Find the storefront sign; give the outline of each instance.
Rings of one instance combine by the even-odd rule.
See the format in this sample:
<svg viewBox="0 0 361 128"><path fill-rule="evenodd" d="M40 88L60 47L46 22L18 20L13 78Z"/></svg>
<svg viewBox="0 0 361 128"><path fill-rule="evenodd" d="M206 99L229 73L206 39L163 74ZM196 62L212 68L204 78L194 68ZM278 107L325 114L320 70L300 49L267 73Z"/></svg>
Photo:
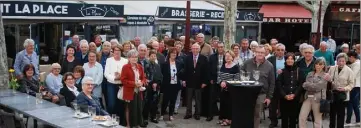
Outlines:
<svg viewBox="0 0 361 128"><path fill-rule="evenodd" d="M340 12L355 13L360 13L360 7L358 6L332 6L331 8L332 12Z"/></svg>
<svg viewBox="0 0 361 128"><path fill-rule="evenodd" d="M191 9L190 12L190 18L193 19L201 19L220 20L224 20L224 11L218 10L213 10L195 9ZM158 17L161 18L180 18L185 19L186 17L186 9L184 8L180 8L162 7L158 7ZM250 12L238 11L236 17L237 20L248 21L262 21L263 17L263 14L255 12Z"/></svg>
<svg viewBox="0 0 361 128"><path fill-rule="evenodd" d="M268 17L266 18L267 17L263 18L263 22L276 23L311 23L311 19L307 18L270 18Z"/></svg>
<svg viewBox="0 0 361 128"><path fill-rule="evenodd" d="M126 15L125 14L124 19L120 24L126 26L150 26L154 25L154 20L155 22L154 16L150 15Z"/></svg>
<svg viewBox="0 0 361 128"><path fill-rule="evenodd" d="M19 1L0 1L0 9L3 13L4 18L19 17L23 16L30 17L71 17L69 18L80 17L97 18L101 19L102 17L113 18L119 18L123 16L124 10L124 5L107 5L103 4L69 3L61 3L41 2Z"/></svg>

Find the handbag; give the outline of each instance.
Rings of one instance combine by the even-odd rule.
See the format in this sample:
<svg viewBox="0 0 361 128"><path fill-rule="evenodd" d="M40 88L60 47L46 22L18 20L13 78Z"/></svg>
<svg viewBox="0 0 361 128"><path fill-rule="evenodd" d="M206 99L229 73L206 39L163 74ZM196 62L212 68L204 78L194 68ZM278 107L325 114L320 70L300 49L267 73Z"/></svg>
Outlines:
<svg viewBox="0 0 361 128"><path fill-rule="evenodd" d="M332 90L334 91L330 91L332 95L332 98L333 102L337 102L346 100L347 98L347 96L345 92L338 91L336 90ZM328 82L328 85L326 86L330 87L331 90L332 86L332 82ZM335 69L334 74L332 80L333 81L334 81L335 73L337 69Z"/></svg>
<svg viewBox="0 0 361 128"><path fill-rule="evenodd" d="M321 93L320 108L320 112L323 113L329 113L330 111L330 105L333 101L334 99L334 95L333 95L334 93L332 91L332 82L330 82L327 83L326 95L326 99L322 99L322 96L323 94L321 89ZM332 81L334 80L334 76L333 79Z"/></svg>
<svg viewBox="0 0 361 128"><path fill-rule="evenodd" d="M327 98L327 97L326 95L326 99L322 99L322 96L323 94L321 89L321 93L320 106L320 113L329 113L330 111L330 105L332 101Z"/></svg>
<svg viewBox="0 0 361 128"><path fill-rule="evenodd" d="M118 94L117 92L117 97L119 100L123 100L123 94L124 96L123 91L123 87L119 87Z"/></svg>

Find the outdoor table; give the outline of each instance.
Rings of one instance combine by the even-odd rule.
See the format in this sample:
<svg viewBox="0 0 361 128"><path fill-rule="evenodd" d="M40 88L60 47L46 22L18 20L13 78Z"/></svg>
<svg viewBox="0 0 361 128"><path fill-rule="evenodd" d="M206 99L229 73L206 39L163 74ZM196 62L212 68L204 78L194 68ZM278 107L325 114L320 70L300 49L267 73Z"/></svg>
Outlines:
<svg viewBox="0 0 361 128"><path fill-rule="evenodd" d="M64 106L60 106L51 102L41 99L43 103L36 103L36 97L31 96L27 97L29 95L24 93L18 92L14 93L9 88L5 90L0 90L0 105L8 108L43 122L54 127L61 128L82 128L86 127L97 128L105 128L102 126L95 123L97 122L91 122L90 117L81 119L74 118L75 111L68 107ZM123 126L115 126L112 128L123 128ZM36 127L35 123L33 127Z"/></svg>
<svg viewBox="0 0 361 128"><path fill-rule="evenodd" d="M253 128L254 126L254 114L256 103L258 96L259 93L263 85L262 83L254 84L249 84L249 85L237 83L230 83L228 82L230 90L232 103L232 119L231 128Z"/></svg>

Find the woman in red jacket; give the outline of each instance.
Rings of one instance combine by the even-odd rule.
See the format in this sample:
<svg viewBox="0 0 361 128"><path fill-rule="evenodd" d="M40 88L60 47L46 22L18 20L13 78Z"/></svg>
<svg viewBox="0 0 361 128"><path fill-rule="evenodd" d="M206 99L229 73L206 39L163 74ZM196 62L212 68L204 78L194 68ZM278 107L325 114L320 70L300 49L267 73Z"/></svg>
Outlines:
<svg viewBox="0 0 361 128"><path fill-rule="evenodd" d="M146 90L145 89L144 87L146 84L146 79L143 68L140 64L137 63L138 59L138 52L135 50L130 50L127 54L128 59L129 63L123 66L121 74L121 78L120 78L123 85L123 101L124 99L126 105L125 107L126 119L127 127L136 127L140 126L142 127L145 125L143 124L142 111L143 107L142 102L142 91Z"/></svg>

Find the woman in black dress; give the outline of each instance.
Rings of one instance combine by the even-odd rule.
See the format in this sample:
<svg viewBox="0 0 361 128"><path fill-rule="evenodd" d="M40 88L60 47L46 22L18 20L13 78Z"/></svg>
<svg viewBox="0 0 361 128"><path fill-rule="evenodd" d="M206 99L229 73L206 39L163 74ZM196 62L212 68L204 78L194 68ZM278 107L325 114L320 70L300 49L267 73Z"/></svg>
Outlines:
<svg viewBox="0 0 361 128"><path fill-rule="evenodd" d="M299 113L300 103L299 105L300 94L302 91L302 85L304 81L303 72L299 70L297 66L295 64L296 59L294 54L292 53L288 53L285 57L285 67L286 68L282 69L282 73L277 77L276 83L278 90L279 88L280 96L280 110L282 114L282 128L296 128L297 123L296 123Z"/></svg>
<svg viewBox="0 0 361 128"><path fill-rule="evenodd" d="M230 93L227 86L226 81L236 81L240 79L239 74L240 70L239 69L239 65L233 62L235 55L232 51L229 51L225 52L225 59L226 63L223 64L220 70L219 79L218 84L219 82L221 87L220 102L220 116L219 114L221 121L218 123L222 126L228 126L231 124L232 110L232 106Z"/></svg>
<svg viewBox="0 0 361 128"><path fill-rule="evenodd" d="M60 74L63 74L67 72L72 72L75 66L80 65L80 64L76 58L75 60L75 55L76 51L74 46L70 45L68 45L66 49L66 56L62 59L60 63L62 67L61 70Z"/></svg>

